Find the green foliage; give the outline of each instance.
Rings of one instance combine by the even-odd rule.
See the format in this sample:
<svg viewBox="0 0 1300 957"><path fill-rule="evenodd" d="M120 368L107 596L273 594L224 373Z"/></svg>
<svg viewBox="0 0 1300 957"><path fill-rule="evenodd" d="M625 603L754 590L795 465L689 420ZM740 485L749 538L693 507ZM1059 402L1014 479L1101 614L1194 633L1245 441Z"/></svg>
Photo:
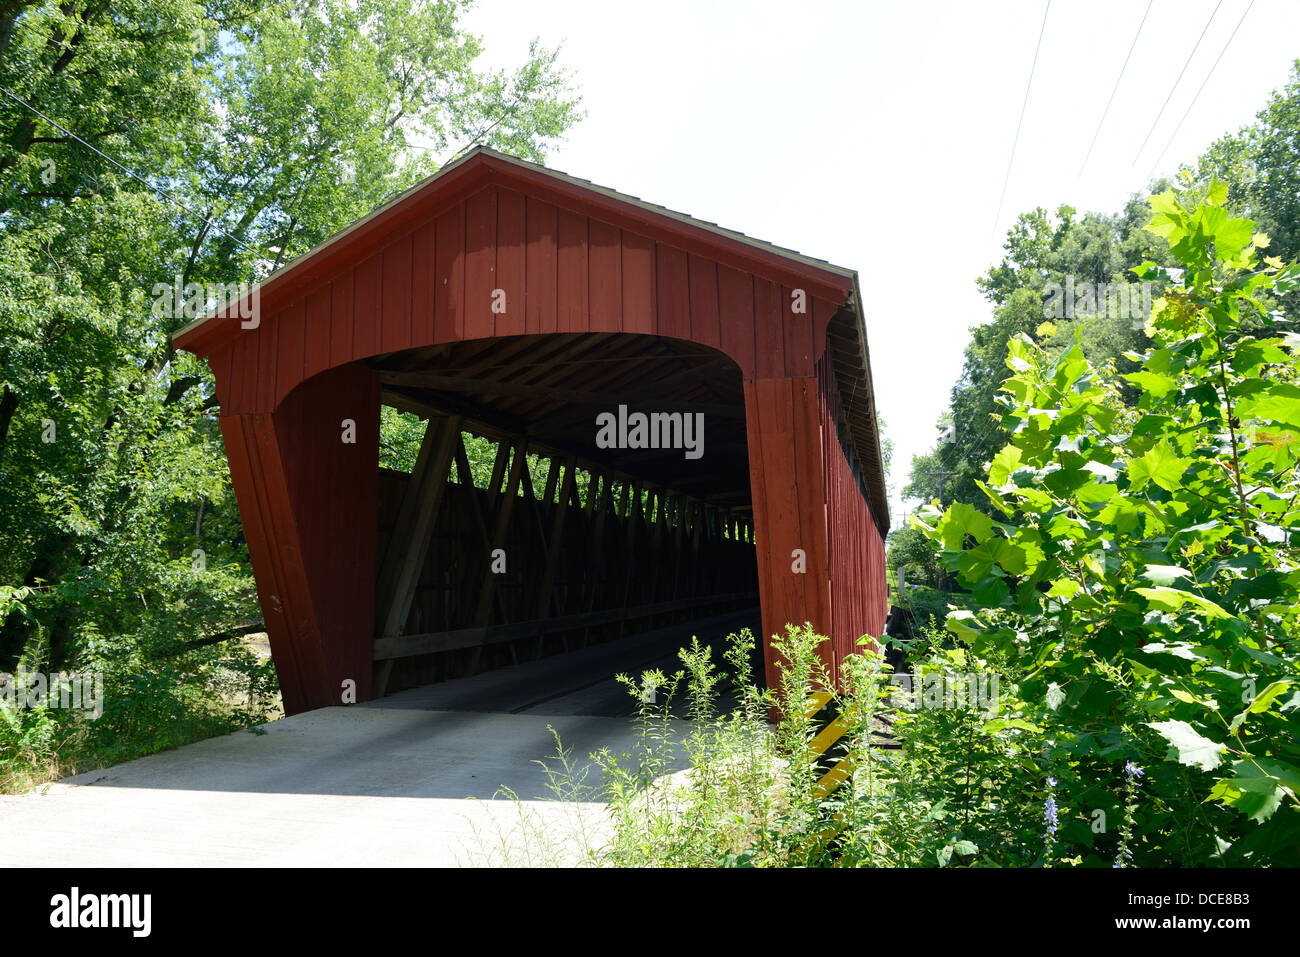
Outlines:
<svg viewBox="0 0 1300 957"><path fill-rule="evenodd" d="M1252 219L1271 238L1262 252L1288 260L1300 256L1300 61L1296 61L1286 87L1273 94L1253 124L1214 143L1193 168L1183 170L1187 182L1204 185L1218 179L1228 185L1224 208ZM1300 296L1289 293L1284 295L1288 316L1300 315Z"/></svg>
<svg viewBox="0 0 1300 957"><path fill-rule="evenodd" d="M1051 318L1052 288L1127 285L1134 282L1133 268L1148 260L1164 261L1167 257L1163 241L1142 228L1147 215L1145 204L1135 197L1120 216L1085 215L1079 218L1071 207L1060 207L1054 219L1040 208L1021 216L1008 234L1003 261L977 282L993 306L992 321L972 328L961 376L952 393L951 409L941 424L941 439L932 453L914 458L904 497L965 502L983 510L986 506L978 486L994 454L1006 443L1006 430L997 396L1009 374L1004 361L1012 339L1029 338L1054 355L1064 351L1078 338L1085 354L1097 365L1113 360L1123 372L1132 368L1122 354L1145 344L1141 321L1133 322L1131 306L1115 310L1076 305L1071 316Z"/></svg>
<svg viewBox="0 0 1300 957"><path fill-rule="evenodd" d="M539 161L548 145L579 118L577 98L553 51L535 47L515 72L486 71L475 65L481 44L459 26L460 3L328 0L126 0L109 4L0 4L0 85L170 194L173 203L9 97L0 97L0 672L23 660L43 670L103 669L110 704L92 730L80 728L60 754L72 764L96 761L95 748L126 754L254 720L263 713L270 669L228 640L255 626L260 613L222 443L211 374L204 363L170 348L169 336L190 317L156 307L156 285L252 282L308 249L436 168L435 159L474 139ZM413 464L411 428L385 420L386 461ZM253 682L255 701L245 710L226 703L223 685Z"/></svg>
<svg viewBox="0 0 1300 957"><path fill-rule="evenodd" d="M981 485L989 515L959 503L922 518L946 565L985 607L951 614L946 627L977 655L1002 659L1014 689L1015 717L1040 730L1038 764L1059 779L1055 793L1062 815L1060 842L1079 851L1085 864L1116 859L1114 838L1082 826L1092 809L1106 806L1097 782L1118 782L1128 761L1147 769L1144 793L1153 813L1134 819L1125 849L1137 864L1294 863L1300 836L1300 755L1292 712L1300 706L1300 572L1296 565L1300 520L1295 504L1300 491L1300 366L1293 339L1247 335L1243 326L1271 322L1277 297L1295 290L1300 266L1257 255L1270 240L1223 208L1227 185L1214 184L1198 204L1171 191L1152 198L1149 229L1164 239L1183 267L1177 276L1149 263L1138 268L1168 284L1148 326L1155 347L1131 357L1140 370L1118 378L1094 367L1078 343L1054 359L1025 335L1010 341L1003 423L1012 435ZM1143 390L1135 409L1120 398L1124 380Z"/></svg>
<svg viewBox="0 0 1300 957"><path fill-rule="evenodd" d="M1049 283L1132 284L1135 279L1153 284L1151 299L1158 298L1162 274L1152 270L1139 277L1135 271L1144 261L1176 266L1164 236L1144 228L1151 215L1146 196L1133 196L1118 215L1079 214L1064 205L1052 217L1042 207L1021 215L1006 236L1003 259L976 282L993 307L991 321L972 328L961 376L953 388L949 411L941 418L939 440L932 452L913 458L904 498L963 502L985 511L990 506L979 486L993 458L1011 437L997 397L1009 374L1005 361L1011 339L1029 338L1053 359L1077 345L1097 370L1125 375L1137 371L1132 356L1150 346L1142 324L1112 309L1078 312L1072 317L1049 315L1053 301ZM1286 260L1300 256L1300 84L1300 60L1286 86L1274 94L1251 125L1214 143L1193 167L1182 167L1177 180L1191 193L1204 195L1216 179L1228 187L1219 204L1233 215L1249 217L1269 239L1262 252ZM1247 316L1241 332L1266 336L1300 329L1300 292L1276 290L1278 313L1267 329ZM917 547L909 535L890 536L890 565L916 563ZM1117 382L1124 405L1135 407L1148 383L1124 377ZM923 583L948 590L959 589L960 584L925 573ZM1163 180L1153 185L1154 192L1170 185ZM897 549L910 553L908 559L893 556Z"/></svg>
<svg viewBox="0 0 1300 957"><path fill-rule="evenodd" d="M777 689L758 690L750 668L755 642L749 630L730 636L723 669L697 641L679 653L683 668L675 676L649 671L638 681L619 676L637 702L638 747L624 756L602 751L592 756L603 775L603 785L593 788L557 740L557 762L545 766L557 800L607 801L609 826L603 841L593 841L588 826L565 841L552 834L531 836L535 844L583 846L585 863L616 866L855 867L1015 863L1005 808L1019 762L1025 761L1022 724L989 722L984 704L925 700L918 707L896 701L889 668L871 641L842 663L843 689L830 703L847 730L832 753L819 760L808 746L828 718L807 706L811 695L829 693L818 650L826 640L806 624L774 637L781 677ZM928 681L966 678L983 665L966 651L924 650L915 668ZM842 759L855 769L837 790L817 787L829 766ZM880 715L896 714L895 732L903 748L884 747ZM682 720L673 718L682 687L687 702ZM650 700L646 688L668 690L667 696ZM732 705L725 713L718 706L723 689ZM775 729L768 724L769 709L781 715ZM527 812L521 812L523 830L532 830ZM928 643L937 650L938 636L931 632Z"/></svg>

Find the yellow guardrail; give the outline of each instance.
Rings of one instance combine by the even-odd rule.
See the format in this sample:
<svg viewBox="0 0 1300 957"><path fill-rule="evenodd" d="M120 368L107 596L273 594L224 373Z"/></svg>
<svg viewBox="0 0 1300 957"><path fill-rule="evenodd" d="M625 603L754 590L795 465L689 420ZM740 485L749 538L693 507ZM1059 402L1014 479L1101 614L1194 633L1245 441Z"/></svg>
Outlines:
<svg viewBox="0 0 1300 957"><path fill-rule="evenodd" d="M810 760L815 761L823 757L849 729L848 724L838 715L830 721L814 737L809 743L808 756ZM819 800L824 798L851 776L853 767L851 759L845 758L840 760L824 775L820 778L814 788L814 796ZM807 715L810 720L828 704L834 700L834 695L826 690L812 693L807 702Z"/></svg>

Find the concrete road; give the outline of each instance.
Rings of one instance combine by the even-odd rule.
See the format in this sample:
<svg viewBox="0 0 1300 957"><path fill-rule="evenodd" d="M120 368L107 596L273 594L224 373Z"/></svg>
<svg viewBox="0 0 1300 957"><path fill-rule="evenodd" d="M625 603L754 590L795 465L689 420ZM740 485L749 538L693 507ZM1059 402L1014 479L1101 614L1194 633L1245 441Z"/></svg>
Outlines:
<svg viewBox="0 0 1300 957"><path fill-rule="evenodd" d="M600 776L585 758L594 750L632 751L636 741L630 716L636 704L611 675L675 664L675 650L690 639L690 628L624 640L451 682L418 688L364 705L323 709L74 777L17 796L0 796L0 866L323 866L538 865L579 863L604 840L609 825L595 789ZM578 787L558 801L539 762L556 755L552 727L576 759ZM739 616L715 628L719 636L752 621Z"/></svg>

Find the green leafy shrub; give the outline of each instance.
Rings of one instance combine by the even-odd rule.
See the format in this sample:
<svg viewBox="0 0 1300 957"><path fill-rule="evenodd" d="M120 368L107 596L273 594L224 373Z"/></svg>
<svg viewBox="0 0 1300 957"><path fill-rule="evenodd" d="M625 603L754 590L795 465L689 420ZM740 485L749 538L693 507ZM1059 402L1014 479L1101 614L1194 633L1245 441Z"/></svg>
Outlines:
<svg viewBox="0 0 1300 957"><path fill-rule="evenodd" d="M1005 860L996 846L1006 830L1000 796L990 796L1025 750L1015 738L1020 728L990 732L974 707L963 717L944 709L924 709L896 723L904 749L886 743L880 716L897 708L889 667L871 642L844 661L845 687L833 696L817 650L827 640L806 624L774 637L781 679L775 689L759 690L749 667L756 641L748 630L730 636L722 669L696 640L679 654L683 669L672 675L650 670L637 679L618 676L637 702L637 746L621 756L603 750L592 756L603 775L604 784L594 789L577 780L574 764L557 740L558 764L547 767L551 790L562 801L601 799L607 803L611 823L609 840L587 857L589 863L619 866L863 867L868 866L940 866L978 861L980 852ZM829 706L846 730L830 754L819 758L809 746L828 719L808 703L831 695ZM968 670L975 664L967 651L937 650L939 635L931 634L935 649L922 665L930 672ZM828 769L841 762L849 771L838 789L822 786ZM733 703L725 712L718 706L723 689ZM990 779L991 757L1006 766ZM772 709L780 716L775 727L767 722Z"/></svg>
<svg viewBox="0 0 1300 957"><path fill-rule="evenodd" d="M1269 239L1222 209L1227 187L1215 183L1199 204L1169 192L1153 198L1150 230L1166 239L1183 268L1169 273L1146 263L1137 272L1168 283L1149 320L1154 349L1131 357L1141 368L1120 378L1143 390L1136 410L1120 402L1119 384L1091 366L1077 343L1053 362L1025 336L1010 341L1003 424L1014 437L994 458L982 488L993 508L987 515L961 502L920 516L945 563L984 608L951 613L946 627L977 655L1001 659L1010 675L1014 716L1037 736L1036 772L1056 781L1051 793L1061 821L1054 837L1064 859L1091 864L1230 864L1300 863L1300 750L1293 720L1300 701L1299 611L1300 371L1295 338L1267 337L1275 299L1296 289L1300 266L1257 256ZM1144 768L1140 801L1133 801L1134 772Z"/></svg>

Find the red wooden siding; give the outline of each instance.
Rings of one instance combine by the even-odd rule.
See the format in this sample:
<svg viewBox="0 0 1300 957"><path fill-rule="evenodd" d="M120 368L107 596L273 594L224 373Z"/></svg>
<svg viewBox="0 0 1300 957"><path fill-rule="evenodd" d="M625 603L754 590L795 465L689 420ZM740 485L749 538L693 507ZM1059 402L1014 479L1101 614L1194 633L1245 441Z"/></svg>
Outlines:
<svg viewBox="0 0 1300 957"><path fill-rule="evenodd" d="M838 662L856 651L860 636L882 636L888 609L883 539L856 482L835 430L828 364L824 358L817 365L818 376L745 381L752 496L765 638L783 632L785 625L807 622L831 640L821 648L821 657L832 680L839 682ZM777 680L776 661L770 653L766 657L768 684ZM803 549L806 566L802 573L794 571L794 549Z"/></svg>
<svg viewBox="0 0 1300 957"><path fill-rule="evenodd" d="M836 660L854 651L857 640L864 635L883 636L888 609L888 595L884 541L858 486L835 429L831 376L828 361L824 357L817 365L820 398L823 480L826 491L827 521L830 532L830 582L833 599L831 634Z"/></svg>
<svg viewBox="0 0 1300 957"><path fill-rule="evenodd" d="M758 548L764 638L783 633L786 623L798 625L806 621L822 634L828 634L832 621L826 516L821 477L822 448L816 379L805 377L794 379L762 379L746 383L747 430L755 532ZM824 645L821 657L832 679L836 679L836 662L829 645ZM776 659L770 654L765 656L769 686L777 680ZM796 549L803 552L802 570L796 570Z"/></svg>
<svg viewBox="0 0 1300 957"><path fill-rule="evenodd" d="M807 313L792 313L793 289L597 219L501 188L489 187L471 195L260 322L256 329L241 330L231 342L231 361L214 364L219 398L226 414L272 411L302 380L330 368L375 355L453 341L549 331L642 333L691 340L722 350L738 363L746 379L812 376L814 349L813 307L828 315L838 304L808 295ZM493 292L504 291L506 312L492 313Z"/></svg>
<svg viewBox="0 0 1300 957"><path fill-rule="evenodd" d="M372 643L358 638L373 631L379 403L378 376L361 366L347 366L325 374L294 391L276 412L221 416L221 426L287 714L341 703L343 681L354 679L359 701L370 696ZM355 421L355 444L343 443L343 419Z"/></svg>

